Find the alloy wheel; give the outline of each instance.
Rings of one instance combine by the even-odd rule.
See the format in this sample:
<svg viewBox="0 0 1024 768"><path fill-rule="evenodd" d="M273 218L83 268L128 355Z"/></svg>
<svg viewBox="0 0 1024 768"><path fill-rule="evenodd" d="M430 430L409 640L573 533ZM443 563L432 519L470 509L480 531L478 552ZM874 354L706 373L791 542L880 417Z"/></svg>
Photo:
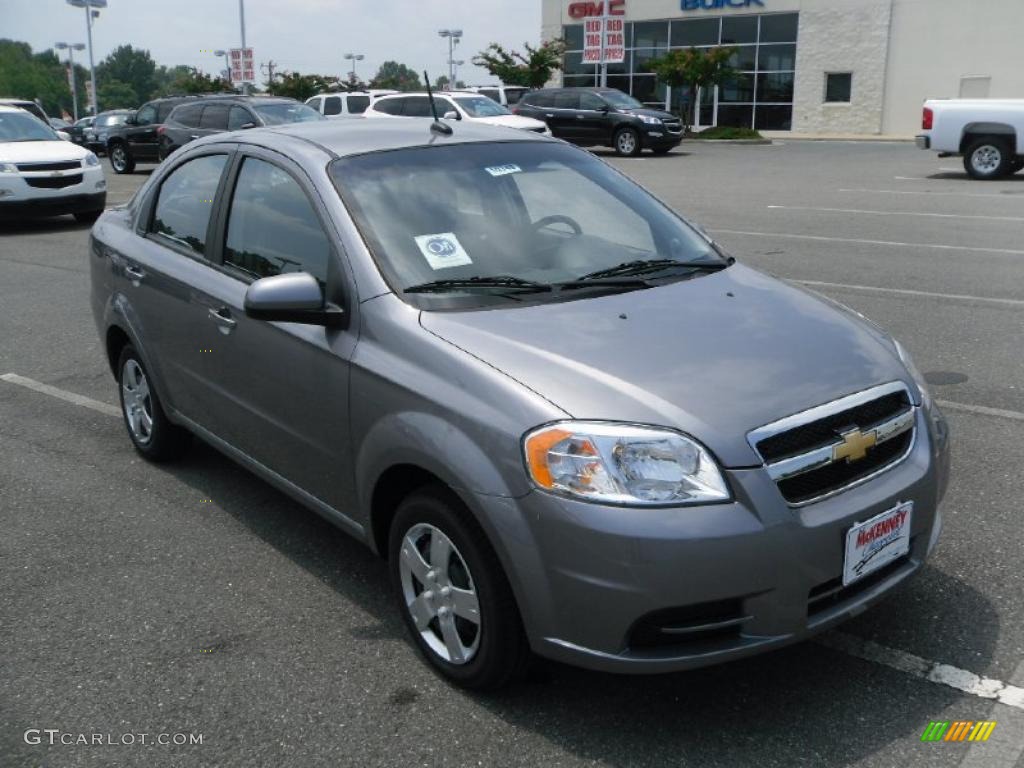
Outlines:
<svg viewBox="0 0 1024 768"><path fill-rule="evenodd" d="M402 539L399 568L403 597L417 631L430 650L445 661L455 665L462 665L471 661L479 649L481 634L481 620L477 592L466 562L450 538L438 528L421 522L411 527Z"/></svg>
<svg viewBox="0 0 1024 768"><path fill-rule="evenodd" d="M636 136L630 131L622 131L617 138L618 149L623 154L630 154L634 152L636 148Z"/></svg>
<svg viewBox="0 0 1024 768"><path fill-rule="evenodd" d="M1002 163L1002 154L999 148L990 144L986 144L979 147L974 151L971 161L974 168L978 173L986 175L993 174L998 170Z"/></svg>
<svg viewBox="0 0 1024 768"><path fill-rule="evenodd" d="M122 372L122 408L133 437L141 444L148 444L152 438L153 422L153 405L148 382L144 372L138 362L133 359L129 359L125 362Z"/></svg>
<svg viewBox="0 0 1024 768"><path fill-rule="evenodd" d="M126 158L125 151L122 147L118 146L111 149L110 156L111 163L115 170L122 171L126 166Z"/></svg>

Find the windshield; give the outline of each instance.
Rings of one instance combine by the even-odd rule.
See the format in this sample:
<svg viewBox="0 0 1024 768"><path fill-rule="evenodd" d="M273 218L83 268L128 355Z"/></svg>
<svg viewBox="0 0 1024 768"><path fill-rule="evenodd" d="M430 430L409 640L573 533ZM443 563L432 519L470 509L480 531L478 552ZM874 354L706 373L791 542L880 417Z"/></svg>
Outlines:
<svg viewBox="0 0 1024 768"><path fill-rule="evenodd" d="M284 102L280 103L254 105L255 110L267 125L274 125L288 123L322 120L326 119L323 115L305 104Z"/></svg>
<svg viewBox="0 0 1024 768"><path fill-rule="evenodd" d="M339 159L331 165L332 177L391 287L406 300L423 307L424 298L403 293L408 288L434 281L496 276L547 284L571 281L627 262L661 259L722 266L725 261L707 240L639 186L589 153L558 143L506 142L400 149ZM457 292L460 307L482 306L502 299L472 287Z"/></svg>
<svg viewBox="0 0 1024 768"><path fill-rule="evenodd" d="M633 97L620 91L603 91L599 94L603 99L618 109L632 109L643 108L643 104Z"/></svg>
<svg viewBox="0 0 1024 768"><path fill-rule="evenodd" d="M457 104L471 117L493 117L512 114L507 109L491 99L485 96L464 97L454 97Z"/></svg>
<svg viewBox="0 0 1024 768"><path fill-rule="evenodd" d="M30 113L20 111L14 112L0 111L0 142L37 141L60 140L56 133L48 126Z"/></svg>

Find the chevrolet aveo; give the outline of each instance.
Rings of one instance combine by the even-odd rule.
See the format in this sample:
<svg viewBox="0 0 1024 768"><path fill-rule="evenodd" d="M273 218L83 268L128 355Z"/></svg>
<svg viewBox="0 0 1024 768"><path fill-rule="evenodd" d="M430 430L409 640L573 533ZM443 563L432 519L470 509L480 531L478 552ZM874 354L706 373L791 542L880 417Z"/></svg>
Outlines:
<svg viewBox="0 0 1024 768"><path fill-rule="evenodd" d="M459 124L450 136L416 121L368 121L343 125L326 122L222 134L193 142L155 172L128 205L107 211L92 230L90 257L93 311L119 391L128 435L142 456L157 461L178 457L194 434L367 544L389 562L394 596L414 641L430 663L461 686L492 689L516 677L533 654L599 670L630 673L681 670L733 659L790 644L860 612L919 569L937 542L948 472L947 426L904 349L876 325L846 308L737 263L703 233L600 159L560 141L513 129Z"/></svg>

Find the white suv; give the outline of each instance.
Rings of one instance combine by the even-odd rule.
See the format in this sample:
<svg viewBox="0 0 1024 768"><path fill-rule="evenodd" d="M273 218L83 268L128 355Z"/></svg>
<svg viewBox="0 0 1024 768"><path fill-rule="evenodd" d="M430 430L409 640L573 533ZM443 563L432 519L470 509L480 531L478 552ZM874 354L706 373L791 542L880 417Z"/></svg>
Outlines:
<svg viewBox="0 0 1024 768"><path fill-rule="evenodd" d="M540 120L512 114L508 109L482 94L466 91L446 91L433 94L438 116L450 120L464 120L531 131L545 135L551 135L547 125ZM417 93L405 93L378 98L365 112L364 116L368 118L407 117L433 117L427 92Z"/></svg>
<svg viewBox="0 0 1024 768"><path fill-rule="evenodd" d="M23 109L0 105L0 218L73 214L78 221L92 222L103 212L106 201L106 183L103 170L95 154L76 144L63 140L47 125Z"/></svg>
<svg viewBox="0 0 1024 768"><path fill-rule="evenodd" d="M305 103L328 118L344 118L362 115L367 108L377 97L398 93L395 90L372 89L367 91L361 91L319 94L308 99Z"/></svg>
<svg viewBox="0 0 1024 768"><path fill-rule="evenodd" d="M505 107L510 107L517 103L522 96L530 90L528 87L522 86L488 85L483 86L469 86L463 90L481 94L490 98Z"/></svg>

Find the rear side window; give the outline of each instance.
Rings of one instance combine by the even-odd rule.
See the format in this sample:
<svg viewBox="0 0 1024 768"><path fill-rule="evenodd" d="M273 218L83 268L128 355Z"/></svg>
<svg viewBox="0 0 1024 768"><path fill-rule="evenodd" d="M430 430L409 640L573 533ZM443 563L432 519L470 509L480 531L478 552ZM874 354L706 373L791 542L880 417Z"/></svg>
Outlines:
<svg viewBox="0 0 1024 768"><path fill-rule="evenodd" d="M404 99L404 107L402 115L412 117L430 117L432 114L428 97L424 96L411 96Z"/></svg>
<svg viewBox="0 0 1024 768"><path fill-rule="evenodd" d="M385 114L394 115L401 115L405 98L395 98L393 99L382 99L377 101L374 105L374 109Z"/></svg>
<svg viewBox="0 0 1024 768"><path fill-rule="evenodd" d="M546 108L553 106L553 95L549 92L540 92L538 93L531 93L526 95L522 98L520 103L531 106Z"/></svg>
<svg viewBox="0 0 1024 768"><path fill-rule="evenodd" d="M229 114L228 125L228 130L238 130L244 125L248 124L252 125L256 122L255 118L244 108L236 105L231 107Z"/></svg>
<svg viewBox="0 0 1024 768"><path fill-rule="evenodd" d="M203 108L202 104L190 104L175 109L173 113L174 120L184 126L189 127L198 127L200 118Z"/></svg>
<svg viewBox="0 0 1024 768"><path fill-rule="evenodd" d="M227 130L229 106L226 104L209 104L204 107L201 118L199 127L204 129L217 130Z"/></svg>
<svg viewBox="0 0 1024 768"><path fill-rule="evenodd" d="M362 114L366 110L370 103L370 96L347 96L347 112L350 114Z"/></svg>
<svg viewBox="0 0 1024 768"><path fill-rule="evenodd" d="M229 214L224 257L225 262L254 279L289 272L308 272L322 284L326 284L328 260L330 251L329 241L306 194L291 175L274 165L256 158L245 158L238 176Z"/></svg>
<svg viewBox="0 0 1024 768"><path fill-rule="evenodd" d="M579 95L574 93L558 93L554 95L552 107L559 109L579 109Z"/></svg>
<svg viewBox="0 0 1024 768"><path fill-rule="evenodd" d="M158 104L157 121L158 123L162 123L166 122L168 116L175 106L175 103L170 101L165 101Z"/></svg>
<svg viewBox="0 0 1024 768"><path fill-rule="evenodd" d="M479 89L477 92L500 103L501 100L499 91L496 89Z"/></svg>
<svg viewBox="0 0 1024 768"><path fill-rule="evenodd" d="M332 96L325 99L323 114L328 115L337 115L341 113L341 98L337 96Z"/></svg>
<svg viewBox="0 0 1024 768"><path fill-rule="evenodd" d="M206 255L206 238L212 204L228 156L221 154L200 157L186 162L171 172L161 184L154 210L151 232L199 255Z"/></svg>

